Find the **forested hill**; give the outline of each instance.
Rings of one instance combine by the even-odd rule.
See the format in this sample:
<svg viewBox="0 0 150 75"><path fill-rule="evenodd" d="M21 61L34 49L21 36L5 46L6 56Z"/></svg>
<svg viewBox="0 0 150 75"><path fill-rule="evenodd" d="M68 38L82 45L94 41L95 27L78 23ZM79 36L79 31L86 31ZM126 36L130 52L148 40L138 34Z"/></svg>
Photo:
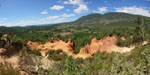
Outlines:
<svg viewBox="0 0 150 75"><path fill-rule="evenodd" d="M114 22L123 21L128 21L126 20L131 21L132 19L132 21L136 19L138 16L136 15L126 13L116 12L109 12L111 13L102 14L104 15L96 13L90 14L86 16L81 17L72 24L77 25L82 25L80 24L84 25L99 24L109 24Z"/></svg>

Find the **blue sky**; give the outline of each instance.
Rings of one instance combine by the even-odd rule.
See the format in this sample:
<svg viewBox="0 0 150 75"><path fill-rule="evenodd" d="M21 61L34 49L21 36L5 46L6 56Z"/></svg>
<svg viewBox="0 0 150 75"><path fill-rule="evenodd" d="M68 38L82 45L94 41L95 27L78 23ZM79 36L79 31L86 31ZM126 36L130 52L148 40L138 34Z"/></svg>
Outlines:
<svg viewBox="0 0 150 75"><path fill-rule="evenodd" d="M92 13L99 13L103 14L109 12L122 12L141 15L148 16L150 17L149 11L150 9L150 0L0 0L0 26L26 26L31 25L48 24L52 24L57 23L74 21L75 20L82 16Z"/></svg>

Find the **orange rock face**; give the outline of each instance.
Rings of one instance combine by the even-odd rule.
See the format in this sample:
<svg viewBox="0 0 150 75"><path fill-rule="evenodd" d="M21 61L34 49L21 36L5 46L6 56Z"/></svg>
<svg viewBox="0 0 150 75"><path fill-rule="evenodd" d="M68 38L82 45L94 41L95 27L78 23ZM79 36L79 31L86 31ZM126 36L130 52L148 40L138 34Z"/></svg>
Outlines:
<svg viewBox="0 0 150 75"><path fill-rule="evenodd" d="M30 48L32 50L37 50L39 45L39 43L30 41L28 41L27 44Z"/></svg>
<svg viewBox="0 0 150 75"><path fill-rule="evenodd" d="M115 52L126 53L124 52L129 52L135 47L130 48L126 47L120 47L116 45L118 37L117 39L117 36L107 36L100 40L98 40L95 38L94 37L91 41L91 43L89 46L88 44L86 45L82 48L81 48L79 53L77 54L76 54L74 46L74 42L72 41L70 37L69 38L68 42L64 42L63 40L57 39L56 41L56 39L52 42L48 42L42 45L40 45L37 43L35 43L30 41L26 44L30 47L31 50L40 50L40 52L44 57L47 51L48 52L50 50L56 50L60 49L64 52L68 54L70 56L74 56L72 57L77 58L79 57L85 59L85 58L93 56L95 53L100 52L106 52L110 53L114 51Z"/></svg>
<svg viewBox="0 0 150 75"><path fill-rule="evenodd" d="M106 37L102 38L104 39L98 40L95 38L94 37L91 41L91 44L90 45L86 45L83 49L82 47L79 53L79 54L83 54L83 53L87 54L87 53L91 55L93 55L98 52L106 52L110 53L113 52L117 52L121 53L130 52L134 47L129 48L127 47L121 47L117 46L116 42L117 44L117 36L111 36L113 37L108 36Z"/></svg>
<svg viewBox="0 0 150 75"><path fill-rule="evenodd" d="M30 41L26 44L30 47L31 50L40 50L40 53L43 55L41 56L45 56L46 52L48 52L50 50L57 50L61 49L61 50L69 55L73 55L77 53L75 52L74 48L74 44L72 40L71 39L70 37L67 43L59 39L52 40L54 41L52 42L48 42L42 45L37 44L39 43L31 42Z"/></svg>

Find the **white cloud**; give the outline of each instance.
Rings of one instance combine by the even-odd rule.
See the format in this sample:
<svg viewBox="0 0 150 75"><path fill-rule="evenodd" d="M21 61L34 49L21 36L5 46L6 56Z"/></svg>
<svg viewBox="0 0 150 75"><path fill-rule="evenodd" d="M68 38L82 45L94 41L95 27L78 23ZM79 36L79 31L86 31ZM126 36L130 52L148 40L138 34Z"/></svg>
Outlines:
<svg viewBox="0 0 150 75"><path fill-rule="evenodd" d="M62 17L68 18L76 15L74 14L63 14Z"/></svg>
<svg viewBox="0 0 150 75"><path fill-rule="evenodd" d="M47 11L43 11L43 12L40 13L42 14L48 14L48 12Z"/></svg>
<svg viewBox="0 0 150 75"><path fill-rule="evenodd" d="M98 7L98 10L100 13L105 12L107 11L107 7Z"/></svg>
<svg viewBox="0 0 150 75"><path fill-rule="evenodd" d="M139 7L134 6L130 7L127 7L115 8L116 12L123 12L133 14L139 15L148 16L150 17L150 15L149 10L147 10L142 7Z"/></svg>
<svg viewBox="0 0 150 75"><path fill-rule="evenodd" d="M69 1L64 1L64 4L71 4L76 5L84 3L83 2L83 0L67 0Z"/></svg>
<svg viewBox="0 0 150 75"><path fill-rule="evenodd" d="M76 13L81 13L89 11L88 10L88 9L87 5L84 4L80 4L78 8L74 9L75 14Z"/></svg>
<svg viewBox="0 0 150 75"><path fill-rule="evenodd" d="M64 4L69 4L69 2L68 1L64 1Z"/></svg>
<svg viewBox="0 0 150 75"><path fill-rule="evenodd" d="M108 7L98 7L96 12L96 10L93 10L94 13L103 13L108 11L107 8Z"/></svg>
<svg viewBox="0 0 150 75"><path fill-rule="evenodd" d="M67 0L69 1L64 1L64 4L70 4L78 6L75 10L74 8L74 12L77 13L83 13L88 11L88 6L82 1L84 0Z"/></svg>
<svg viewBox="0 0 150 75"><path fill-rule="evenodd" d="M64 6L56 5L53 6L49 8L52 10L60 10L64 8Z"/></svg>

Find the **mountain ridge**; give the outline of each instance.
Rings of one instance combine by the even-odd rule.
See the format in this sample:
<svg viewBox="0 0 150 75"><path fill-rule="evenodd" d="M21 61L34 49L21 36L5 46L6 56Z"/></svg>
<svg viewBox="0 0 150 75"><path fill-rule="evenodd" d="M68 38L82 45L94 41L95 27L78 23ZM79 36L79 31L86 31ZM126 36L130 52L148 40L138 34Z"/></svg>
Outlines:
<svg viewBox="0 0 150 75"><path fill-rule="evenodd" d="M96 24L109 24L115 22L127 20L135 20L137 17L137 15L129 14L129 13L115 12L108 12L110 13L102 14L104 15L97 13L95 13L80 17L80 18L75 21L74 20L74 24L79 25L79 24L83 25L83 24L87 25Z"/></svg>
<svg viewBox="0 0 150 75"><path fill-rule="evenodd" d="M136 19L137 19L138 16L142 16L143 15L136 15L128 13L118 12L110 12L103 14L97 13L93 13L83 16L82 16L76 20L75 21L67 22L52 24L46 24L40 25L36 25L22 26L25 27L31 27L46 26L52 26L67 25L86 25L101 24L109 24L114 22L123 21L132 21ZM13 26L16 27L23 27L21 26ZM143 17L149 18L150 17L144 16ZM6 26L0 26L1 27L8 27Z"/></svg>

